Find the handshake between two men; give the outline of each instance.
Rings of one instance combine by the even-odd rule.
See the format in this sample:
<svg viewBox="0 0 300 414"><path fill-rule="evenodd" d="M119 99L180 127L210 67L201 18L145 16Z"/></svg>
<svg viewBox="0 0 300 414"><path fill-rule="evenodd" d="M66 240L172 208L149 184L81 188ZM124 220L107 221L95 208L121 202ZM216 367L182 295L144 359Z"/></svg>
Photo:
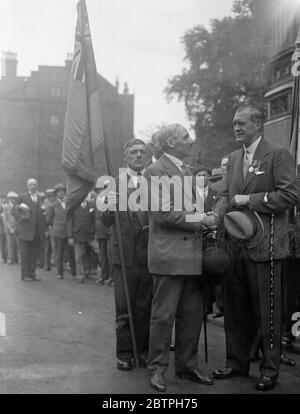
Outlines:
<svg viewBox="0 0 300 414"><path fill-rule="evenodd" d="M186 221L188 222L199 223L199 230L201 230L204 226L204 230L212 231L216 230L218 221L217 219L217 215L212 211L205 213L201 212L197 206L193 203L193 210L190 211L186 211ZM114 191L109 191L104 197L100 194L97 200L97 206L98 210L103 211L107 210L111 212L117 211L119 204L120 198L118 193Z"/></svg>

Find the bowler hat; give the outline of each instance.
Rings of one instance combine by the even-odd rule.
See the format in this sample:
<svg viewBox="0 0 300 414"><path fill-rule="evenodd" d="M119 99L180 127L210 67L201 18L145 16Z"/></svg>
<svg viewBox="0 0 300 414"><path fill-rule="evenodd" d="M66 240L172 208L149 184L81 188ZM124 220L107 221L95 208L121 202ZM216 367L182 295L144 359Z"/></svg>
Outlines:
<svg viewBox="0 0 300 414"><path fill-rule="evenodd" d="M61 190L67 191L66 190L66 189L65 185L61 183L57 183L54 187L55 192L57 192Z"/></svg>
<svg viewBox="0 0 300 414"><path fill-rule="evenodd" d="M241 211L232 211L228 213L224 216L224 226L228 234L233 238L239 241L246 243L248 248L254 248L263 241L264 233L264 227L261 219L258 213L248 210L243 210Z"/></svg>
<svg viewBox="0 0 300 414"><path fill-rule="evenodd" d="M209 177L209 182L214 182L212 183L219 181L223 179L223 177L224 177L222 168L215 168L212 170L212 174L210 178Z"/></svg>

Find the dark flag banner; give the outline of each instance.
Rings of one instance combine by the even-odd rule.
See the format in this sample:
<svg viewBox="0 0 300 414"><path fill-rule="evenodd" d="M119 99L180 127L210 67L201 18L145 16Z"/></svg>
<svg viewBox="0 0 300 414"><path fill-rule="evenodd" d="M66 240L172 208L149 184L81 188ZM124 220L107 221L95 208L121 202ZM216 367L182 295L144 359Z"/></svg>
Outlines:
<svg viewBox="0 0 300 414"><path fill-rule="evenodd" d="M295 44L295 51L292 58L292 73L294 77L293 97L292 102L292 115L291 120L290 143L290 151L295 161L295 167L297 168L300 164L300 154L299 137L299 118L300 114L299 110L300 90L299 85L300 87L300 28L298 34Z"/></svg>
<svg viewBox="0 0 300 414"><path fill-rule="evenodd" d="M80 0L77 5L78 16L75 35L74 57L71 72L65 121L62 156L62 164L67 176L67 215L69 216L77 205L82 201L93 187L95 181L94 160L95 153L104 140L103 127L97 78L97 73L85 0Z"/></svg>

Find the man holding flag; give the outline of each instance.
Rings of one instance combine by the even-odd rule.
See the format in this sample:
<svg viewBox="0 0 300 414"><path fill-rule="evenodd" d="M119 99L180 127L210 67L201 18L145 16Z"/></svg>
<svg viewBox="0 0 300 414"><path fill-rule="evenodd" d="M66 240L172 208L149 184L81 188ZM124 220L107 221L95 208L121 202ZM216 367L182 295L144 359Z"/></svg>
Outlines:
<svg viewBox="0 0 300 414"><path fill-rule="evenodd" d="M94 185L97 177L95 169L95 154L103 143L108 175L112 176L112 169L108 143L105 138L103 121L101 113L100 96L98 86L97 73L85 0L79 0L77 7L78 17L75 34L75 41L74 56L71 74L65 122L62 156L63 167L67 174L67 190L66 211L67 219L70 223L75 209L85 198ZM127 317L129 321L135 364L139 368L139 363L128 288L124 255L119 216L117 211L114 218L115 233L119 251L121 272L127 309Z"/></svg>

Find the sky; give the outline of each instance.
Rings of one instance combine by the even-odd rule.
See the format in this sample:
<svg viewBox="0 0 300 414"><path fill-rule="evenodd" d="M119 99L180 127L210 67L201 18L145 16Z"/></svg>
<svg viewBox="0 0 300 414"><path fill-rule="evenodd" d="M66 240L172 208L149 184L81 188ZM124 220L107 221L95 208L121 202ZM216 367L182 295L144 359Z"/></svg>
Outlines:
<svg viewBox="0 0 300 414"><path fill-rule="evenodd" d="M180 41L186 30L200 24L208 27L210 19L223 17L230 14L233 0L86 0L97 68L98 72L114 85L118 76L122 93L124 82L128 83L130 93L135 93L135 134L144 138L145 132L160 124L178 122L189 128L189 123L185 115L184 104L174 101L167 103L163 90L167 85L167 79L181 73L184 66L184 51ZM11 51L18 54L18 76L29 76L32 70L37 70L38 65L63 65L68 52L73 52L75 27L77 16L76 6L77 0L0 0L0 51Z"/></svg>

